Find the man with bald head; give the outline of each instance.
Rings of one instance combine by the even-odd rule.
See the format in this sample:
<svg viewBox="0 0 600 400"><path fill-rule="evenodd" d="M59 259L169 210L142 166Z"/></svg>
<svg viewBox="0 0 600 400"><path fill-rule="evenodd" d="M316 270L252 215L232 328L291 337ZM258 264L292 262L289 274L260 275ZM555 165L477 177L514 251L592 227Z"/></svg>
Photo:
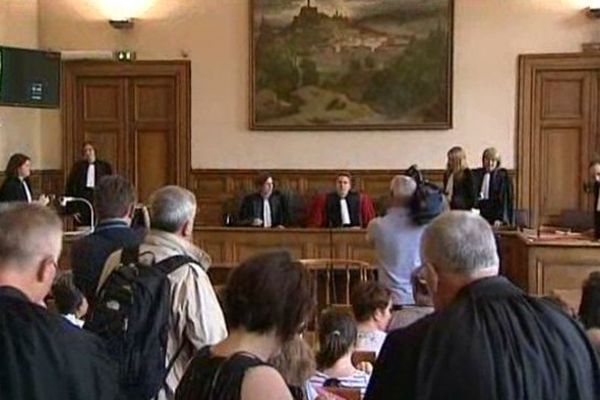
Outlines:
<svg viewBox="0 0 600 400"><path fill-rule="evenodd" d="M489 224L481 217L465 211L453 211L436 218L426 229L422 238L421 249L429 287L436 311L412 325L389 334L377 361L365 399L441 399L481 400L572 399L600 399L600 370L594 351L577 323L551 304L527 295L504 278L497 276L499 263L494 236Z"/></svg>
<svg viewBox="0 0 600 400"><path fill-rule="evenodd" d="M49 313L45 308L44 300L50 290L56 271L62 243L62 223L55 213L41 205L30 203L15 203L0 207L0 398L13 400L60 399L115 399L119 395L114 367L104 353L101 343L96 338L85 332L73 329L58 316Z"/></svg>

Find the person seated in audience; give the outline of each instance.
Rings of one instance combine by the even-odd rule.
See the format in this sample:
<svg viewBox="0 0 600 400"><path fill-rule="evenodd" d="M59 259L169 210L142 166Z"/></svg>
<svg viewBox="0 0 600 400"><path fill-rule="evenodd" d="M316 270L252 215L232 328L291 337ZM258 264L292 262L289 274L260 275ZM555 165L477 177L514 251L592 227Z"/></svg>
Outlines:
<svg viewBox="0 0 600 400"><path fill-rule="evenodd" d="M258 176L255 182L258 191L244 197L241 207L239 217L239 225L268 228L275 227L283 227L289 223L288 204L287 199L278 191L274 189L273 176L269 173L263 173Z"/></svg>
<svg viewBox="0 0 600 400"><path fill-rule="evenodd" d="M210 256L192 243L192 236L197 204L194 194L188 190L177 186L172 185L160 188L150 195L148 203L151 228L144 238L138 249L138 264L150 266L177 255L186 256L194 260L177 268L167 275L170 285L171 310L169 318L171 322L167 335L165 367L169 365L166 360L173 360L163 388L159 393L159 399L172 399L188 364L196 352L205 346L215 344L226 337L227 331L223 314L207 272L211 262ZM108 257L97 286L100 288L114 269L120 265L122 250L118 250Z"/></svg>
<svg viewBox="0 0 600 400"><path fill-rule="evenodd" d="M74 285L72 273L66 272L61 275L57 278L52 286L51 292L56 307L58 311L70 324L79 328L82 328L84 324L84 318L88 310L88 304L86 299L82 292Z"/></svg>
<svg viewBox="0 0 600 400"><path fill-rule="evenodd" d="M483 153L482 160L483 167L475 169L472 174L477 196L477 202L475 207L480 210L480 215L486 219L489 223L495 226L510 225L513 221L513 186L509 175L506 169L501 168L501 158L499 153L494 147L485 149Z"/></svg>
<svg viewBox="0 0 600 400"><path fill-rule="evenodd" d="M352 308L357 324L357 340L356 351L362 351L373 352L378 355L386 336L386 332L391 318L392 298L391 291L382 284L374 281L370 281L357 284L351 293L351 302Z"/></svg>
<svg viewBox="0 0 600 400"><path fill-rule="evenodd" d="M426 269L422 266L413 271L411 277L412 291L414 300L414 304L408 305L403 305L394 310L388 328L388 332L408 326L422 318L430 314L434 311L433 306L432 299L427 286L425 278Z"/></svg>
<svg viewBox="0 0 600 400"><path fill-rule="evenodd" d="M421 264L420 253L420 241L425 226L419 224L414 220L411 208L411 204L417 185L414 179L408 176L398 175L391 180L390 188L392 203L385 217L376 218L370 222L367 231L367 241L374 244L377 262L378 279L383 285L391 290L394 309L398 309L404 304L413 304L412 288L410 278L413 271Z"/></svg>
<svg viewBox="0 0 600 400"><path fill-rule="evenodd" d="M488 222L480 216L467 211L452 211L439 216L425 230L422 241L422 250L428 284L436 311L406 328L389 333L375 366L365 399L459 399L463 400L518 399L600 399L600 366L592 348L578 323L553 306L544 301L526 294L503 277L498 276L499 261L494 234Z"/></svg>
<svg viewBox="0 0 600 400"><path fill-rule="evenodd" d="M43 194L36 200L33 199L31 186L29 178L31 174L31 158L21 153L16 153L11 156L5 169L5 179L0 187L0 202L26 202L30 203L35 201L46 206L49 202L49 198Z"/></svg>
<svg viewBox="0 0 600 400"><path fill-rule="evenodd" d="M324 228L357 227L366 227L368 224L376 215L373 202L367 195L352 191L352 178L349 173L343 172L337 175L336 180L336 191L330 193L317 196L310 210L307 224L309 227Z"/></svg>
<svg viewBox="0 0 600 400"><path fill-rule="evenodd" d="M44 300L49 292L57 270L57 266L62 244L62 223L53 211L38 204L15 203L0 206L0 399L15 400L77 399L96 400L114 400L120 398L116 367L105 353L103 345L97 338L85 331L69 327L62 317L49 312L45 306Z"/></svg>
<svg viewBox="0 0 600 400"><path fill-rule="evenodd" d="M269 358L269 363L279 372L289 387L294 400L315 400L318 396L317 392L309 381L310 377L316 372L316 363L313 351L306 341L300 335L296 335L293 339L283 344L281 351L273 357Z"/></svg>
<svg viewBox="0 0 600 400"><path fill-rule="evenodd" d="M443 184L445 193L449 203L451 210L470 210L474 208L476 203L476 199L472 173L468 167L466 159L466 153L462 147L456 146L450 149L447 154L447 167L444 176Z"/></svg>
<svg viewBox="0 0 600 400"><path fill-rule="evenodd" d="M65 190L66 195L74 197L85 198L91 203L94 201L94 193L102 177L112 174L112 167L108 162L97 159L95 147L91 142L87 141L83 145L82 151L83 155L83 159L78 161L73 165L68 177ZM89 209L86 205L80 202L69 202L66 209L68 214L73 214L76 223L80 225L87 226L91 225L91 217Z"/></svg>
<svg viewBox="0 0 600 400"><path fill-rule="evenodd" d="M357 325L352 315L347 312L335 310L326 310L321 316L319 323L319 350L316 356L317 366L317 371L310 381L317 390L330 386L360 390L362 396L367 386L369 381L369 374L354 367L351 359L357 343Z"/></svg>
<svg viewBox="0 0 600 400"><path fill-rule="evenodd" d="M215 345L202 348L190 363L176 393L176 400L221 399L261 400L268 399L289 400L294 399L282 376L267 361L281 351L282 346L304 330L313 308L308 271L299 263L294 261L287 251L275 251L257 255L245 261L231 273L224 294L225 312L230 330L229 337Z"/></svg>
<svg viewBox="0 0 600 400"><path fill-rule="evenodd" d="M585 329L600 328L600 271L594 271L589 274L588 278L584 281L582 289L582 295L579 310L579 319L585 328Z"/></svg>
<svg viewBox="0 0 600 400"><path fill-rule="evenodd" d="M130 227L131 219L135 204L135 191L131 183L126 179L118 175L110 175L100 179L94 193L94 202L99 221L93 233L74 242L71 248L70 256L74 282L77 288L81 290L93 309L99 279L106 260L112 253L121 248L131 247L139 244L141 240L141 235L133 231Z"/></svg>

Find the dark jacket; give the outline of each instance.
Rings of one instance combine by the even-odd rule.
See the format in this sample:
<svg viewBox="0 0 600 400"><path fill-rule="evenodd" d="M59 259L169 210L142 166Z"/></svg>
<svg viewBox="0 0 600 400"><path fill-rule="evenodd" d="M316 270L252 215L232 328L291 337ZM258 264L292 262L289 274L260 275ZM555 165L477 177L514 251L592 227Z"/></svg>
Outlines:
<svg viewBox="0 0 600 400"><path fill-rule="evenodd" d="M491 224L498 220L507 225L513 224L513 185L507 170L503 168L498 168L490 172L489 199L485 200L481 199L479 195L486 171L483 167L473 170L473 178L475 193L477 196L477 203L476 207L479 208L481 215Z"/></svg>
<svg viewBox="0 0 600 400"><path fill-rule="evenodd" d="M463 170L462 176L458 180L455 175L453 185L453 196L450 202L450 208L453 210L470 210L475 207L476 202L476 198L472 173L470 169L467 168ZM444 175L444 190L446 193L449 176L447 170Z"/></svg>
<svg viewBox="0 0 600 400"><path fill-rule="evenodd" d="M87 177L87 172L89 164L86 160L79 160L74 164L68 177L65 192L67 196L78 197L85 198L93 204L93 197L94 189L86 187ZM66 212L69 214L79 213L81 216L81 223L84 225L90 225L90 216L88 207L80 202L72 202L67 204ZM110 164L101 160L94 161L95 169L95 184L97 185L100 179L104 176L112 174L112 168Z"/></svg>
<svg viewBox="0 0 600 400"><path fill-rule="evenodd" d="M98 282L107 258L116 250L126 247L132 247L138 245L141 241L142 235L134 231L123 220L107 220L99 223L94 233L79 240L73 243L71 250L71 266L73 271L74 283L82 292L86 297L91 307L93 308Z"/></svg>
<svg viewBox="0 0 600 400"><path fill-rule="evenodd" d="M336 191L328 194L326 198L325 209L328 227L342 227L340 197ZM350 191L347 195L346 198L351 223L346 226L355 227L359 227L362 225L361 212L360 197L359 193Z"/></svg>
<svg viewBox="0 0 600 400"><path fill-rule="evenodd" d="M264 221L263 208L263 198L260 193L254 193L244 197L241 206L238 225L251 225L253 220L257 218ZM272 227L289 225L290 217L289 219L288 203L287 198L278 191L273 191L271 195L268 199L271 211L271 217Z"/></svg>
<svg viewBox="0 0 600 400"><path fill-rule="evenodd" d="M594 214L594 231L595 237L596 239L600 239L600 211L597 210L598 199L600 195L600 183L595 181L594 186L594 202L593 206Z"/></svg>
<svg viewBox="0 0 600 400"><path fill-rule="evenodd" d="M28 201L26 193L21 180L17 177L7 177L0 188L0 202L10 202L15 201L26 202ZM33 191L31 190L31 186L29 178L25 178L24 181L28 188L33 197Z"/></svg>
<svg viewBox="0 0 600 400"><path fill-rule="evenodd" d="M600 368L594 351L579 324L551 303L528 296L503 277L492 277L479 280L461 290L452 304L445 309L424 318L406 328L393 331L388 335L377 360L364 400L408 399L423 400L459 399L464 400L521 400L542 399L565 400L591 400L600 398Z"/></svg>
<svg viewBox="0 0 600 400"><path fill-rule="evenodd" d="M46 309L30 302L23 293L13 287L0 287L0 399L21 400L40 400L53 399L76 400L116 400L119 395L117 369L105 353L103 345L97 338L85 331L71 327L59 316L50 314Z"/></svg>

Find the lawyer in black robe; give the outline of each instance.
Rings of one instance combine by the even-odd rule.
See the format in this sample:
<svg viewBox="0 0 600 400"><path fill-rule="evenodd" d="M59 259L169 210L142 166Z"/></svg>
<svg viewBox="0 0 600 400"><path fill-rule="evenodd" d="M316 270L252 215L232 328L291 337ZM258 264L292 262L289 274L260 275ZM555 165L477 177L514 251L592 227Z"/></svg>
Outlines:
<svg viewBox="0 0 600 400"><path fill-rule="evenodd" d="M245 196L240 209L238 225L251 226L256 219L260 220L264 223L265 219L264 212L264 199L261 193L252 193L252 194ZM287 198L278 191L274 190L268 198L269 206L271 213L271 227L285 226L289 224L289 211Z"/></svg>
<svg viewBox="0 0 600 400"><path fill-rule="evenodd" d="M22 179L15 176L10 176L5 179L0 189L0 202L14 202L12 201L28 202L29 201L26 190L24 186L26 184L30 194L32 193L30 182L28 177Z"/></svg>
<svg viewBox="0 0 600 400"><path fill-rule="evenodd" d="M408 327L389 334L377 360L365 400L406 399L429 400L439 399L484 400L522 400L545 399L565 400L569 399L588 400L600 398L600 368L593 349L587 340L584 332L577 323L551 303L528 296L503 277L489 277L477 281L462 289L450 306L423 319Z"/></svg>
<svg viewBox="0 0 600 400"><path fill-rule="evenodd" d="M0 399L13 400L43 400L50 399L79 400L115 400L119 398L117 368L104 351L103 343L91 334L72 325L60 316L51 314L44 308L29 301L25 294L13 287L3 286L0 290Z"/></svg>
<svg viewBox="0 0 600 400"><path fill-rule="evenodd" d="M67 196L84 198L93 204L93 196L95 187L103 176L112 175L112 166L107 162L96 159L94 147L89 143L84 144L84 159L78 161L74 164L68 177L65 192ZM91 216L88 206L80 202L69 202L66 210L68 214L78 214L79 220L79 224L86 226L90 225ZM87 180L88 169L92 164L94 167L94 187L88 187Z"/></svg>
<svg viewBox="0 0 600 400"><path fill-rule="evenodd" d="M503 168L496 168L490 171L483 168L478 168L473 171L473 179L477 196L477 202L476 206L480 211L480 215L486 219L492 225L498 221L505 225L511 225L513 221L513 187L512 182L507 170ZM489 182L489 189L487 197L482 193L482 187L485 175L488 171L490 175Z"/></svg>

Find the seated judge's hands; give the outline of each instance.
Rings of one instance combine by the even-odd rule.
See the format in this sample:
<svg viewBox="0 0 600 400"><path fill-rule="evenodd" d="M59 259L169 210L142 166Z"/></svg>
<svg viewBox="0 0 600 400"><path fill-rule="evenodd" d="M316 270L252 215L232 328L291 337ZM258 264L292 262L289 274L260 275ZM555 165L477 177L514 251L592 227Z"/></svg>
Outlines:
<svg viewBox="0 0 600 400"><path fill-rule="evenodd" d="M259 227L263 226L263 220L259 218L254 218L252 222L252 226Z"/></svg>
<svg viewBox="0 0 600 400"><path fill-rule="evenodd" d="M40 205L44 206L48 205L50 201L49 197L43 194L41 195L40 195L37 201L37 203L42 204Z"/></svg>
<svg viewBox="0 0 600 400"><path fill-rule="evenodd" d="M493 227L497 227L497 228L502 226L503 224L503 222L499 220L495 220L493 225L495 226Z"/></svg>

